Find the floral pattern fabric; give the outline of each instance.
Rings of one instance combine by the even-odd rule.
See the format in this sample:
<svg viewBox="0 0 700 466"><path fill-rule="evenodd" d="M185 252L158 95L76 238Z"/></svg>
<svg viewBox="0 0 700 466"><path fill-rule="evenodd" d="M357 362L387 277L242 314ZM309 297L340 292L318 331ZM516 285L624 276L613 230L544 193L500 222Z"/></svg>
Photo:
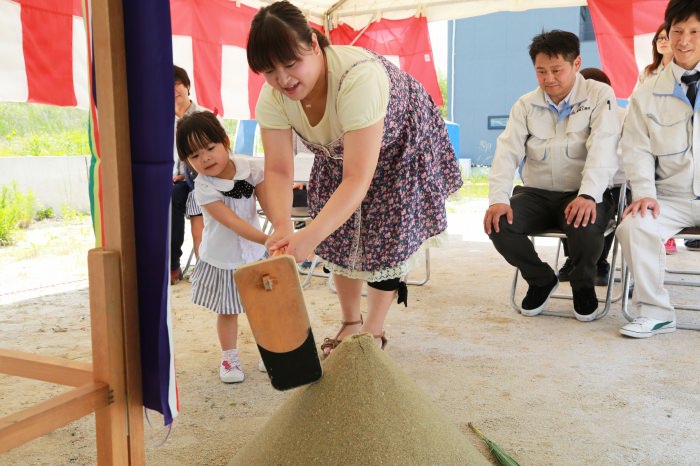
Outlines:
<svg viewBox="0 0 700 466"><path fill-rule="evenodd" d="M369 189L361 205L344 224L319 244L315 252L325 260L330 270L353 278L376 281L399 277L407 273L407 261L426 240L445 231L447 224L445 205L446 198L461 187L462 181L457 159L439 110L421 84L381 56L375 56L386 68L390 81L390 96L384 123L384 132L377 167ZM343 165L343 137L327 145L312 144L300 137L304 145L315 155L308 186L308 200L311 216L315 218L342 181Z"/></svg>

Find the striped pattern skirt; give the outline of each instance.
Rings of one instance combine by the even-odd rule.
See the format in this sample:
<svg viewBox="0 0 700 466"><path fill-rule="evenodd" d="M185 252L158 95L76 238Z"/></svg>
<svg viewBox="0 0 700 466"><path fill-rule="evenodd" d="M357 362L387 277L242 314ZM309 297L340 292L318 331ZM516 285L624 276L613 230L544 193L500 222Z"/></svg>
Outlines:
<svg viewBox="0 0 700 466"><path fill-rule="evenodd" d="M186 208L185 213L187 220L194 216L198 216L202 215L202 211L200 207L195 198L194 191L190 191L186 203Z"/></svg>
<svg viewBox="0 0 700 466"><path fill-rule="evenodd" d="M240 299L239 294L233 279L233 270L220 269L200 260L196 263L194 271L191 277L192 287L192 301L193 303L204 307L218 314L240 314L244 312Z"/></svg>

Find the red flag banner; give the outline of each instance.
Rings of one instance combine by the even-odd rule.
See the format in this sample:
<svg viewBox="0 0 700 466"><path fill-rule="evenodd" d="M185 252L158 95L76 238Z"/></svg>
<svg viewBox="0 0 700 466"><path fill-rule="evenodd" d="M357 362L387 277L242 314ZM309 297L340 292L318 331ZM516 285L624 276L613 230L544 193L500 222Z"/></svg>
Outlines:
<svg viewBox="0 0 700 466"><path fill-rule="evenodd" d="M89 54L85 36L81 0L0 0L0 43L3 49L3 71L0 75L0 101L34 102L66 106L90 107L87 58ZM226 118L252 119L259 92L264 82L263 77L252 73L248 68L245 48L250 25L257 9L229 0L170 0L174 63L188 71L192 80L191 93L197 102ZM439 106L443 103L435 71L426 18L411 17L403 20L383 20L371 23L361 35L345 23L332 31L330 40L336 44L353 44L373 50L387 57L422 83Z"/></svg>
<svg viewBox="0 0 700 466"><path fill-rule="evenodd" d="M425 17L412 17L401 20L390 20L384 19L370 24L363 32L357 31L346 24L342 24L331 31L331 42L338 45L349 44L360 46L374 51L390 59L395 64L421 82L438 106L443 105L443 100L438 83L430 40L427 21Z"/></svg>
<svg viewBox="0 0 700 466"><path fill-rule="evenodd" d="M2 50L2 64L3 71L0 75L0 101L34 102L65 106L77 106L88 108L87 55L81 0L0 0L0 46Z"/></svg>
<svg viewBox="0 0 700 466"><path fill-rule="evenodd" d="M651 41L656 30L662 23L668 0L587 0L590 11L600 55L603 69L610 78L617 97L624 99L629 97L637 82L640 70L652 61L652 48Z"/></svg>
<svg viewBox="0 0 700 466"><path fill-rule="evenodd" d="M253 117L257 97L264 82L264 78L251 72L248 67L245 50L250 24L257 10L251 7L226 0L209 0L205 2L194 0L170 0L174 63L186 69L192 78L192 93L199 104L216 111L219 115L231 118L249 119Z"/></svg>

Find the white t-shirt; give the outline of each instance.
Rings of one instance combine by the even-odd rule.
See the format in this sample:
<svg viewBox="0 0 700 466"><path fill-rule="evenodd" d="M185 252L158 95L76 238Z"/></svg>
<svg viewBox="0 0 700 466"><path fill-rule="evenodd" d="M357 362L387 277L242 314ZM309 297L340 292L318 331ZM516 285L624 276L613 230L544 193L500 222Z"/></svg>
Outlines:
<svg viewBox="0 0 700 466"><path fill-rule="evenodd" d="M305 139L313 143L326 145L339 139L347 132L368 127L381 120L386 114L389 98L390 85L385 67L375 56L365 49L351 46L326 46L324 50L327 62L327 79L328 85L326 106L323 118L314 127L310 124L300 102L289 98L266 83L262 88L256 108L256 118L263 129L287 129L292 127ZM344 81L340 87L341 77Z"/></svg>
<svg viewBox="0 0 700 466"><path fill-rule="evenodd" d="M263 158L241 157L230 157L236 168L236 173L232 180L227 180L200 174L195 180L195 199L202 207L218 201L222 202L243 220L260 230L260 225L257 213L255 193L251 197L238 199L222 194L233 189L235 181L244 180L255 187L264 180ZM204 227L202 240L199 250L199 259L215 267L222 269L232 270L244 264L262 259L266 251L264 246L245 239L210 216L203 207Z"/></svg>

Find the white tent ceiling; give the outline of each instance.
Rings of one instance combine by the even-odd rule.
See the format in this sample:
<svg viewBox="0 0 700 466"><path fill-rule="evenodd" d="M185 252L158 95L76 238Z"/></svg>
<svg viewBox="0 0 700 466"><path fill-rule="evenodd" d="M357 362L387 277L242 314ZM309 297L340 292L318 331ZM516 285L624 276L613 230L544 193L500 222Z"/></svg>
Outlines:
<svg viewBox="0 0 700 466"><path fill-rule="evenodd" d="M502 11L522 11L530 9L577 6L586 5L586 0L290 0L305 13L310 20L322 25L346 23L356 29L362 28L372 21L383 18L390 19L401 19L422 13L430 21L434 21L464 18ZM257 8L273 2L272 1L248 0L236 0L242 3Z"/></svg>

